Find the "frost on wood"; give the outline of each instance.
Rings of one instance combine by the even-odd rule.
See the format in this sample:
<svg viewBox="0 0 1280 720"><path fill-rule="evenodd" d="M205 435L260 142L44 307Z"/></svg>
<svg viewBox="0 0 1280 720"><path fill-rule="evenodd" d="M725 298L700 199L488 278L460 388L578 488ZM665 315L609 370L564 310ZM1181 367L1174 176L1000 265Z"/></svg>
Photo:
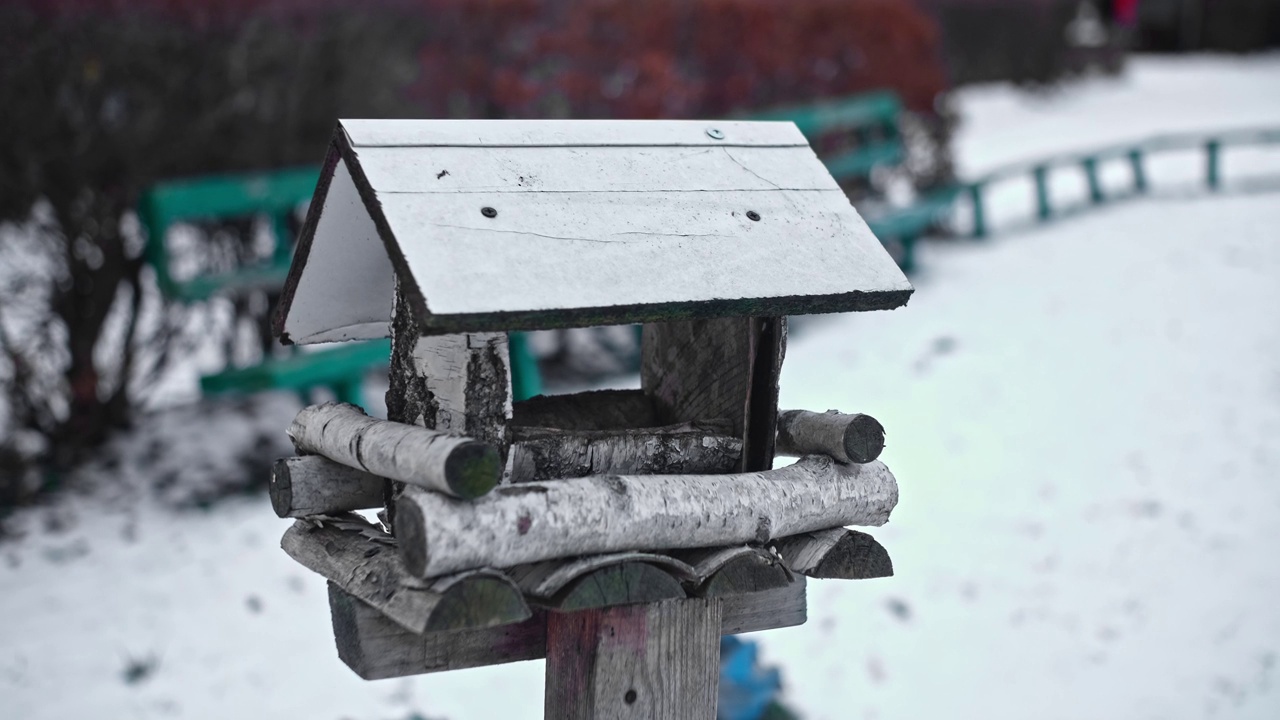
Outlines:
<svg viewBox="0 0 1280 720"><path fill-rule="evenodd" d="M288 432L299 452L322 455L334 461L384 477L463 498L479 497L493 488L498 482L500 469L497 453L492 447L468 438L437 432L406 424L370 418L354 405L337 403L306 407L298 413Z"/></svg>
<svg viewBox="0 0 1280 720"><path fill-rule="evenodd" d="M776 447L778 454L789 456L802 456L810 454L825 454L843 462L866 463L878 458L884 446L884 428L874 417L860 414L846 415L833 410L826 413L818 413L802 410L788 410L779 415Z"/></svg>
<svg viewBox="0 0 1280 720"><path fill-rule="evenodd" d="M571 431L548 428L513 428L509 470L511 482L522 482L574 478L608 473L629 474L709 474L733 472L739 464L742 444L740 439L717 432L717 426L727 431L727 423L687 423L668 427L596 431Z"/></svg>
<svg viewBox="0 0 1280 720"><path fill-rule="evenodd" d="M413 632L438 631L488 627L519 622L529 617L530 612L517 587L501 573L488 570L476 570L443 577L425 583L407 575L396 553L394 540L380 529L354 515L297 521L284 535L281 546L297 562L335 583L345 591L371 605L402 627Z"/></svg>
<svg viewBox="0 0 1280 720"><path fill-rule="evenodd" d="M269 493L274 511L281 518L328 514L382 507L387 482L384 478L334 462L318 455L278 459L272 469Z"/></svg>
<svg viewBox="0 0 1280 720"><path fill-rule="evenodd" d="M838 527L825 530L815 531L779 539L773 544L792 571L816 578L849 579L867 579L893 576L892 562L885 548L869 534Z"/></svg>
<svg viewBox="0 0 1280 720"><path fill-rule="evenodd" d="M895 479L883 464L845 465L822 456L811 456L778 470L726 475L604 476L500 487L488 495L471 502L461 502L443 495L409 488L398 501L396 530L406 567L417 576L431 577L479 567L504 567L578 555L637 550L710 547L749 542L763 543L777 537L846 525L880 525L886 522L898 496Z"/></svg>

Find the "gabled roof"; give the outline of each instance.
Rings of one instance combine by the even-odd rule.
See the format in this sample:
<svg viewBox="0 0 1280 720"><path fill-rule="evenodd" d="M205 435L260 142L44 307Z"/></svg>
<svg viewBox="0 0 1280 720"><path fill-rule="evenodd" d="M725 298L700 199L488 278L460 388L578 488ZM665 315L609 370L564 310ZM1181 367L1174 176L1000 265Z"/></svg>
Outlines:
<svg viewBox="0 0 1280 720"><path fill-rule="evenodd" d="M277 331L286 342L306 343L388 336L396 282L405 289L426 334L567 327L705 317L800 314L885 309L904 305L913 289L792 123L774 122L344 120L339 123L296 252L277 319Z"/></svg>

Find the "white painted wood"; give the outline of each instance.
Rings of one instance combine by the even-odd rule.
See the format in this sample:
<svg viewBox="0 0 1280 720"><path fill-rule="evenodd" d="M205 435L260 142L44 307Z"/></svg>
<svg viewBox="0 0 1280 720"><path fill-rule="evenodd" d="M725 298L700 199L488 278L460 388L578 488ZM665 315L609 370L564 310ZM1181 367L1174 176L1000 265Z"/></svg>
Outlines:
<svg viewBox="0 0 1280 720"><path fill-rule="evenodd" d="M836 190L840 188L809 147L721 147L430 147L362 148L357 151L362 169L380 196L387 193L472 194L559 192L694 192L802 190Z"/></svg>
<svg viewBox="0 0 1280 720"><path fill-rule="evenodd" d="M402 273L426 332L486 331L664 320L679 312L685 316L778 315L891 308L905 303L912 287L791 123L714 123L725 139L709 137L705 123L674 121L359 121L343 124L351 146L334 162L333 179L314 232L301 237L295 293L286 288L284 335L299 343L385 336L392 311L395 273ZM346 162L357 162L371 199L366 209L356 193ZM387 230L393 264L374 228Z"/></svg>
<svg viewBox="0 0 1280 720"><path fill-rule="evenodd" d="M418 120L341 119L340 124L353 147L420 146L682 146L730 145L753 146L808 146L806 139L792 122L668 120ZM713 128L720 130L724 138L713 138L707 131Z"/></svg>
<svg viewBox="0 0 1280 720"><path fill-rule="evenodd" d="M350 172L344 162L337 162L306 258L306 266L298 281L283 327L284 333L292 342L301 344L387 337L394 294L394 270L372 220L358 194Z"/></svg>
<svg viewBox="0 0 1280 720"><path fill-rule="evenodd" d="M824 456L809 456L788 467L755 473L697 476L603 476L501 487L474 502L460 502L444 495L408 488L397 504L396 532L407 570L423 578L479 567L501 568L559 558L601 553L707 547L754 542L844 525L882 525L897 502L897 484L884 464L844 465Z"/></svg>
<svg viewBox="0 0 1280 720"><path fill-rule="evenodd" d="M909 283L840 190L755 192L517 193L483 195L379 194L380 205L432 315L460 315L504 312L541 311L756 298L798 298L862 292L910 291ZM481 207L494 207L498 214L493 219L482 216ZM759 213L761 221L748 220L747 211Z"/></svg>
<svg viewBox="0 0 1280 720"><path fill-rule="evenodd" d="M328 403L304 408L298 413L287 432L300 453L322 455L336 462L380 476L457 497L474 497L487 491L497 484L500 476L500 462L496 451L473 439L405 424L367 417L358 407L343 403Z"/></svg>

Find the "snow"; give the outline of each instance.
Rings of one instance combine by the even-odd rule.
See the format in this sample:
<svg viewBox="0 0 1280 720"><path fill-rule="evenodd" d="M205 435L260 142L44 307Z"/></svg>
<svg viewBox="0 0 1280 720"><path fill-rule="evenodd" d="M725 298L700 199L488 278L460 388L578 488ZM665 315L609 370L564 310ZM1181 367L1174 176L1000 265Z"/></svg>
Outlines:
<svg viewBox="0 0 1280 720"><path fill-rule="evenodd" d="M1230 192L1216 197L1178 192L1121 204L1052 225L1006 233L982 243L935 243L922 247L916 295L902 311L811 319L792 338L782 379L782 405L872 413L889 429L884 459L899 477L902 499L890 525L873 531L895 558L896 578L861 582L811 581L808 625L758 634L764 663L781 667L789 703L811 718L1280 718L1280 566L1271 555L1280 544L1280 277L1280 195ZM127 481L111 498L78 491L9 519L5 527L24 536L0 545L0 718L132 717L157 718L295 717L371 719L541 717L542 662L371 683L362 682L335 658L323 580L292 563L277 546L287 523L275 518L264 495L233 499L206 511L173 512L173 499L150 488L136 441L98 467ZM1002 162L1172 130L1280 123L1280 56L1139 59L1125 78L1090 80L1041 97L992 86L961 93L960 166L972 174ZM235 465L215 450L287 424L294 399L269 396L250 409L219 405L167 412L149 441L187 436L173 472L204 463L211 479ZM1012 217L1030 207L1011 195L997 208Z"/></svg>

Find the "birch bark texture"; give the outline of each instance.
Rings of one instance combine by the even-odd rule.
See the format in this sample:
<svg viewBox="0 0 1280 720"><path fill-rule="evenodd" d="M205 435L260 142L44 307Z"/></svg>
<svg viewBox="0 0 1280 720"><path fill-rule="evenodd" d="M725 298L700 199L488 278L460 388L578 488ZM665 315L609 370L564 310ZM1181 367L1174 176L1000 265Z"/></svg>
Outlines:
<svg viewBox="0 0 1280 720"><path fill-rule="evenodd" d="M272 469L269 493L274 511L281 518L297 518L381 507L387 482L384 478L334 462L320 455L278 459Z"/></svg>
<svg viewBox="0 0 1280 720"><path fill-rule="evenodd" d="M398 501L396 533L407 570L418 577L432 577L480 567L499 568L585 554L707 547L753 542L762 544L777 537L847 525L883 525L899 497L895 478L883 464L845 465L824 456L809 456L790 466L774 470L727 475L603 476L501 487L470 503L409 487Z"/></svg>
<svg viewBox="0 0 1280 720"><path fill-rule="evenodd" d="M872 416L860 414L847 415L831 410L824 414L803 410L790 410L779 414L776 450L781 455L799 457L811 454L824 454L844 463L866 463L876 460L883 450L885 432L883 426Z"/></svg>
<svg viewBox="0 0 1280 720"><path fill-rule="evenodd" d="M297 414L287 433L300 453L317 454L356 469L460 498L474 498L483 495L497 485L502 470L495 448L475 440L406 424L371 418L356 406L343 403L327 403L305 408Z"/></svg>

